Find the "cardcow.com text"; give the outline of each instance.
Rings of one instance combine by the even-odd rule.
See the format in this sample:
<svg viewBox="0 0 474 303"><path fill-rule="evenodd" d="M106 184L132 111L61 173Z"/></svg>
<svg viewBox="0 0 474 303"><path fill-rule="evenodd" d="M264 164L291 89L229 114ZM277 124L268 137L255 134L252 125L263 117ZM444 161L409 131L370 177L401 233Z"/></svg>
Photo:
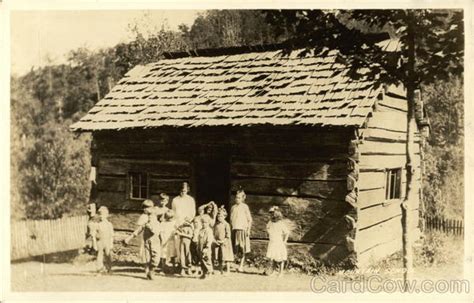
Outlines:
<svg viewBox="0 0 474 303"><path fill-rule="evenodd" d="M332 279L322 276L316 276L311 279L310 286L312 292L319 293L346 293L350 292L355 293L394 293L398 292L419 293L469 293L470 289L469 281L465 280L450 280L446 279L434 280L427 279L421 280L413 280L409 281L404 291L404 283L402 279L387 279L375 274L368 276L361 276L357 277L352 280L344 280Z"/></svg>

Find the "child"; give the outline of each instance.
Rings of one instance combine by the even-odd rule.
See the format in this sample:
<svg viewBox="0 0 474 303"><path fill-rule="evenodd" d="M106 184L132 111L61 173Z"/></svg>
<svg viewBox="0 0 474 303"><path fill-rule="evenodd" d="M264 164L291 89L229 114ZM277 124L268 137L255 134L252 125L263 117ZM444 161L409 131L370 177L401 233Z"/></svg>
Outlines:
<svg viewBox="0 0 474 303"><path fill-rule="evenodd" d="M241 188L236 192L235 203L231 209L231 217L230 217L232 229L232 236L234 243L234 252L241 255L240 265L237 271L242 272L245 261L246 254L250 252L250 232L252 223L252 219L248 205L244 203L246 198L245 192Z"/></svg>
<svg viewBox="0 0 474 303"><path fill-rule="evenodd" d="M202 224L202 228L199 232L198 239L198 247L199 259L202 271L201 279L205 279L207 277L213 272L212 257L212 245L214 241L213 231L210 226L211 218L207 215L203 215L201 220Z"/></svg>
<svg viewBox="0 0 474 303"><path fill-rule="evenodd" d="M84 249L85 252L92 255L93 253L94 255L97 250L97 242L94 234L96 229L97 223L99 222L99 218L96 212L96 204L92 203L87 206L87 208L88 220L86 232L86 245Z"/></svg>
<svg viewBox="0 0 474 303"><path fill-rule="evenodd" d="M160 222L164 221L164 215L169 209L167 206L169 202L169 197L167 194L163 193L162 192L159 196L158 201L159 201L157 206L156 207L156 213Z"/></svg>
<svg viewBox="0 0 474 303"><path fill-rule="evenodd" d="M193 235L193 227L192 223L190 219L186 217L184 222L180 225L176 231L176 235L180 237L180 254L179 252L181 271L181 275L183 276L191 274L190 269L192 264L192 260L190 248Z"/></svg>
<svg viewBox="0 0 474 303"><path fill-rule="evenodd" d="M192 270L195 274L199 274L198 266L200 265L200 259L198 245L199 233L202 227L202 218L200 214L193 219L193 235L191 240L191 244L190 248L192 261Z"/></svg>
<svg viewBox="0 0 474 303"><path fill-rule="evenodd" d="M281 212L277 206L270 208L271 220L267 225L267 231L269 236L269 240L267 252L266 257L270 259L273 266L278 264L279 273L280 277L283 273L284 264L287 259L287 251L286 244L288 239L289 233L288 227L286 225L283 221L283 217Z"/></svg>
<svg viewBox="0 0 474 303"><path fill-rule="evenodd" d="M131 235L124 240L125 245L128 245L131 240L142 232L143 232L143 248L145 255L145 273L148 280L153 280L153 270L159 266L161 248L160 237L160 224L157 219L156 211L152 200L146 200L142 202L143 214L139 218L137 223L138 227Z"/></svg>
<svg viewBox="0 0 474 303"><path fill-rule="evenodd" d="M203 215L208 215L211 219L210 225L212 228L215 224L218 210L218 208L214 201L210 201L210 202L203 205L199 206L198 211L199 216L202 218Z"/></svg>
<svg viewBox="0 0 474 303"><path fill-rule="evenodd" d="M223 274L224 262L226 266L226 274L230 274L230 262L234 262L234 257L232 249L231 235L231 231L230 224L226 222L227 213L223 205L219 210L217 216L217 222L214 227L215 246L214 253L215 257L219 263L220 269L220 273Z"/></svg>
<svg viewBox="0 0 474 303"><path fill-rule="evenodd" d="M110 273L112 269L112 265L111 252L113 248L113 242L114 232L112 223L107 219L109 214L107 207L101 206L98 211L100 217L99 221L96 225L94 235L97 241L97 248L98 252L97 259L97 267L98 275L105 272Z"/></svg>
<svg viewBox="0 0 474 303"><path fill-rule="evenodd" d="M176 257L177 257L176 244L176 222L174 218L174 214L173 210L168 210L164 215L164 220L161 224L161 231L160 235L162 248L161 261L163 265L163 268L171 264L174 272L177 266L177 262Z"/></svg>

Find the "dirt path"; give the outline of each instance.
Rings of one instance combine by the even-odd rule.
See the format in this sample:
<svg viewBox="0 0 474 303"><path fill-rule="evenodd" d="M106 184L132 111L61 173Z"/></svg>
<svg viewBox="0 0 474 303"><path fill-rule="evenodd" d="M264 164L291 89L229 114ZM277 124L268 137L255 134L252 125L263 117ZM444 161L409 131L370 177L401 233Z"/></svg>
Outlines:
<svg viewBox="0 0 474 303"><path fill-rule="evenodd" d="M310 284L311 276L293 273L288 273L282 277L272 276L264 276L254 270L249 269L248 273L232 273L227 276L223 276L218 273L205 280L188 277L157 275L153 281L146 280L142 269L138 267L114 267L112 275L95 276L94 265L90 263L85 264L55 263L26 262L12 265L12 291L145 291L268 291L310 291Z"/></svg>

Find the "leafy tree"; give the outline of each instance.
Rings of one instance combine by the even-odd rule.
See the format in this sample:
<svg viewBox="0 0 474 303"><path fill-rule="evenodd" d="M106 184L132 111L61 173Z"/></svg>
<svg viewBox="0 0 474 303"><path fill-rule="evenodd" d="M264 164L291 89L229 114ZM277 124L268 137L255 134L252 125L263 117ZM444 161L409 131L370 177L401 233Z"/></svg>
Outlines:
<svg viewBox="0 0 474 303"><path fill-rule="evenodd" d="M264 11L260 10L209 10L197 17L190 28L185 25L181 25L180 29L187 44L188 48L195 49L216 48L249 45L256 45L269 44L284 41L289 35L289 28L285 28L277 32L277 28L266 21Z"/></svg>
<svg viewBox="0 0 474 303"><path fill-rule="evenodd" d="M462 217L464 212L464 183L463 179L464 163L464 152L463 109L464 101L462 80L454 76L450 81L437 81L431 86L424 87L424 93L425 107L430 116L431 127L432 131L425 149L425 159L424 163L425 169L423 190L427 213L438 216L457 217Z"/></svg>
<svg viewBox="0 0 474 303"><path fill-rule="evenodd" d="M324 55L331 49L339 50L342 60L352 68L351 76L355 78L365 77L373 80L378 84L401 84L405 87L408 107L407 116L407 127L406 196L402 204L403 254L403 263L406 270L404 276L405 282L410 279L412 268L411 246L408 230L408 216L407 205L412 196L413 178L415 111L415 92L422 85L428 85L437 80L444 80L455 74L461 74L463 70L462 62L464 45L463 34L463 11L431 10L367 10L339 11L303 10L271 11L267 13L269 22L279 25L295 24L295 37L291 39L294 44L299 45L305 44L320 55ZM386 50L380 44L380 39L374 39L373 32L381 31L390 27L400 41L400 49ZM344 17L355 21L368 27L370 31L350 26L343 22Z"/></svg>

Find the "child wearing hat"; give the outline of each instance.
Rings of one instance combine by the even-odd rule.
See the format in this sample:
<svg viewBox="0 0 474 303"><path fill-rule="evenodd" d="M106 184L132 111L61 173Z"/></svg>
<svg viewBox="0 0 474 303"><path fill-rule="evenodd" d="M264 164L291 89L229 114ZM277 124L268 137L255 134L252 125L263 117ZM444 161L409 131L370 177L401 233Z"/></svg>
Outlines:
<svg viewBox="0 0 474 303"><path fill-rule="evenodd" d="M105 272L110 273L112 269L112 261L111 254L113 247L113 243L114 231L112 223L108 220L109 212L107 207L101 206L98 210L99 218L99 222L95 226L95 230L94 235L96 239L97 243L97 249L98 253L97 258L97 270L99 274Z"/></svg>
<svg viewBox="0 0 474 303"><path fill-rule="evenodd" d="M230 273L230 263L234 261L234 256L232 248L231 235L231 229L230 225L226 220L227 212L222 205L217 212L217 221L214 227L214 235L215 239L214 250L214 257L218 262L220 266L220 271L222 275L223 271L224 264L225 262L226 270L226 274Z"/></svg>
<svg viewBox="0 0 474 303"><path fill-rule="evenodd" d="M171 265L174 273L177 266L177 261L176 238L178 237L176 234L176 224L174 212L173 210L168 210L164 215L164 220L161 224L161 233L160 233L162 253L161 254L161 260L163 268L169 265Z"/></svg>
<svg viewBox="0 0 474 303"><path fill-rule="evenodd" d="M146 199L142 204L143 214L141 214L137 222L137 227L131 235L124 240L125 245L128 245L130 241L141 233L143 233L143 245L142 250L144 251L145 267L145 272L147 279L152 280L154 269L158 267L160 259L160 252L161 248L160 237L160 224L157 219L154 204L152 200Z"/></svg>
<svg viewBox="0 0 474 303"><path fill-rule="evenodd" d="M186 217L183 223L178 227L176 231L176 235L180 238L179 244L180 251L179 255L180 259L181 273L182 276L190 274L190 268L192 265L192 259L191 252L190 248L193 235L193 225L190 219Z"/></svg>
<svg viewBox="0 0 474 303"><path fill-rule="evenodd" d="M203 215L201 219L202 224L202 228L199 232L198 239L198 247L199 259L201 267L202 272L201 279L205 279L207 277L213 272L212 255L212 247L214 240L213 231L210 226L211 222L211 217L207 215Z"/></svg>
<svg viewBox="0 0 474 303"><path fill-rule="evenodd" d="M269 211L271 216L271 220L267 223L267 232L269 236L269 241L266 256L272 263L273 268L276 264L279 271L279 275L282 275L283 273L284 264L287 259L287 250L286 245L289 235L289 230L287 226L283 220L283 216L281 210L276 206L272 206Z"/></svg>

